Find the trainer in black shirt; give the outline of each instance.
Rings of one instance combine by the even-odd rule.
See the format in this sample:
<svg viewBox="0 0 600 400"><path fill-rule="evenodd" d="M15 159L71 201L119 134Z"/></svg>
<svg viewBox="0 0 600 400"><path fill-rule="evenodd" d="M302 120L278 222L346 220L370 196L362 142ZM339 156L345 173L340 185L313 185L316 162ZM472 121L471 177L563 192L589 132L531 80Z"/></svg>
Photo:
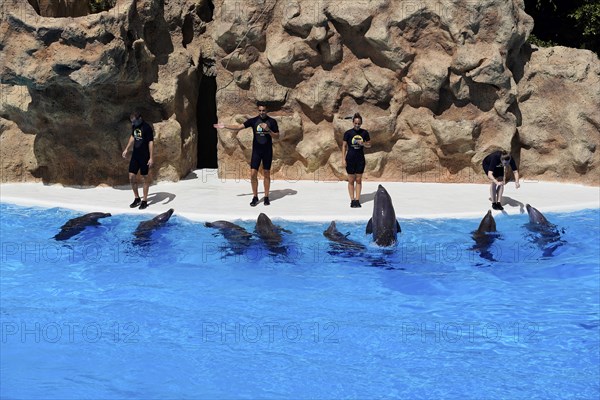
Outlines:
<svg viewBox="0 0 600 400"><path fill-rule="evenodd" d="M140 112L135 112L130 115L131 127L131 134L127 145L121 156L125 158L130 148L133 147L133 150L129 166L129 179L135 197L133 203L129 204L131 208L138 207L143 210L148 206L147 199L151 178L148 171L153 164L154 136L153 131L151 126L143 120ZM143 200L140 199L136 177L140 171L143 182Z"/></svg>
<svg viewBox="0 0 600 400"><path fill-rule="evenodd" d="M358 113L354 113L353 122L354 127L344 133L342 145L342 165L345 167L348 174L348 190L351 200L350 208L361 208L360 198L362 187L362 175L364 172L366 162L364 154L364 148L371 148L369 132L361 128L362 122L362 116Z"/></svg>
<svg viewBox="0 0 600 400"><path fill-rule="evenodd" d="M253 194L253 198L250 205L255 206L259 203L258 194L258 170L262 161L264 180L264 204L269 206L270 172L273 155L272 143L272 138L280 138L279 129L276 120L267 115L267 108L265 103L257 102L258 110L258 116L248 119L242 124L228 124L218 123L213 126L218 129L229 129L238 132L242 129L251 127L253 131L253 136L252 153L250 165L251 169L251 183Z"/></svg>
<svg viewBox="0 0 600 400"><path fill-rule="evenodd" d="M492 208L496 210L503 210L501 203L502 196L505 184L506 184L505 173L505 167L510 166L515 175L515 186L518 190L520 186L519 181L519 175L515 161L507 151L495 151L484 158L482 165L484 171L486 175L491 182L490 193L492 204Z"/></svg>

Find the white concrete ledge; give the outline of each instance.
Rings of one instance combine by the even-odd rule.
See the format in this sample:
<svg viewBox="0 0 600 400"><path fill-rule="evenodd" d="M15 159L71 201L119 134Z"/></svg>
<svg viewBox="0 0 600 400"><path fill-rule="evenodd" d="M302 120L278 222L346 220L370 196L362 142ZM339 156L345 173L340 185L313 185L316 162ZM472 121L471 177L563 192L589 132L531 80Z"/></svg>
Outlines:
<svg viewBox="0 0 600 400"><path fill-rule="evenodd" d="M350 209L346 181L328 182L275 180L271 183L270 207L261 203L255 207L248 206L252 197L249 179L223 180L217 178L216 170L196 170L186 179L179 182L160 182L150 187L149 207L143 211L128 208L134 197L129 187L117 187L78 188L38 183L13 183L0 185L0 201L26 206L61 207L84 212L100 211L115 214L156 214L175 208L175 214L195 221L234 220L255 220L262 211L273 219L282 219L298 221L366 221L371 217L374 194L379 183L373 177L364 181L362 193L362 209ZM422 218L481 218L490 208L488 184L451 184L400 182L382 182L392 197L397 216L401 219ZM507 214L519 214L527 202L543 212L600 209L600 188L581 185L532 181L522 181L520 189L516 189L513 182L505 188L503 205ZM259 195L262 199L262 181L259 182Z"/></svg>

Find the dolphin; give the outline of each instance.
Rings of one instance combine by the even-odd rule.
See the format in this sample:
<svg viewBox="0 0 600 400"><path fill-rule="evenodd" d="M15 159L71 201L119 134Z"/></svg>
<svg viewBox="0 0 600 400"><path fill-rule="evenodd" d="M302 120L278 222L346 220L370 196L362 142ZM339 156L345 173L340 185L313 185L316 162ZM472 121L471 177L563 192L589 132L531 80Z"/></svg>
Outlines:
<svg viewBox="0 0 600 400"><path fill-rule="evenodd" d="M472 233L475 244L472 248L472 250L477 250L480 254L481 257L491 261L496 261L490 251L490 248L493 244L494 240L498 237L496 233L497 232L495 219L493 218L491 210L488 210L487 214L483 217L477 230Z"/></svg>
<svg viewBox="0 0 600 400"><path fill-rule="evenodd" d="M285 248L281 246L282 238L280 232L290 232L280 227L275 225L274 225L267 215L260 213L257 219L255 230L260 239L263 241L270 250L276 253L286 252Z"/></svg>
<svg viewBox="0 0 600 400"><path fill-rule="evenodd" d="M397 220L391 198L385 188L381 185L379 185L374 199L374 204L372 217L368 222L366 229L367 234L373 234L373 237L376 244L380 246L390 246L395 244L397 239L397 233L401 231L400 225Z"/></svg>
<svg viewBox="0 0 600 400"><path fill-rule="evenodd" d="M242 227L228 221L219 220L214 222L205 222L206 227L218 229L220 233L227 241L231 246L230 250L235 254L241 254L243 250L249 247L252 239L252 235Z"/></svg>
<svg viewBox="0 0 600 400"><path fill-rule="evenodd" d="M526 226L528 230L533 233L529 236L532 240L542 251L544 257L552 256L554 251L563 244L566 243L561 238L560 231L554 224L550 223L544 215L538 210L526 203L526 208L529 218L529 222Z"/></svg>
<svg viewBox="0 0 600 400"><path fill-rule="evenodd" d="M528 204L526 204L526 208L529 218L529 223L533 225L534 226L550 226L551 224L541 212Z"/></svg>
<svg viewBox="0 0 600 400"><path fill-rule="evenodd" d="M175 209L169 209L169 210L156 216L150 220L140 222L134 233L135 238L134 243L138 244L142 244L148 242L152 233L157 229L164 225L168 221L172 215Z"/></svg>
<svg viewBox="0 0 600 400"><path fill-rule="evenodd" d="M335 246L341 249L363 251L366 249L365 246L358 242L348 239L348 234L345 235L338 231L335 221L332 221L328 228L323 232L323 235L336 245Z"/></svg>
<svg viewBox="0 0 600 400"><path fill-rule="evenodd" d="M82 216L71 219L64 224L61 228L61 230L58 234L54 236L54 239L58 241L66 240L78 234L84 230L88 226L100 226L98 219L103 218L109 217L112 215L109 213L93 212L95 213L89 213Z"/></svg>

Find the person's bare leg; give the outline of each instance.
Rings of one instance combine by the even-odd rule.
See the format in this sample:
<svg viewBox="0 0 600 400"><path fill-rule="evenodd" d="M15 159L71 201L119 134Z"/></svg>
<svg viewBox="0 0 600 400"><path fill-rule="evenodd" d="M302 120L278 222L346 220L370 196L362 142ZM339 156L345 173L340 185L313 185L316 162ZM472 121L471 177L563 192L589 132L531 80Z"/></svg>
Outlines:
<svg viewBox="0 0 600 400"><path fill-rule="evenodd" d="M355 199L359 201L360 201L360 199L362 188L362 174L357 174L356 177L356 192Z"/></svg>
<svg viewBox="0 0 600 400"><path fill-rule="evenodd" d="M503 191L504 189L504 185L499 185L497 191L497 203L501 204L502 200Z"/></svg>
<svg viewBox="0 0 600 400"><path fill-rule="evenodd" d="M492 203L496 203L497 193L497 188L495 183L491 183L490 188L490 195L491 201Z"/></svg>
<svg viewBox="0 0 600 400"><path fill-rule="evenodd" d="M151 179L150 175L145 175L147 176L142 176L143 180L143 201L146 201L147 203L147 198L149 190L150 182L151 184Z"/></svg>
<svg viewBox="0 0 600 400"><path fill-rule="evenodd" d="M258 196L258 170L254 169L251 169L251 185L254 198Z"/></svg>
<svg viewBox="0 0 600 400"><path fill-rule="evenodd" d="M264 170L263 168L263 172L264 178L263 176L264 190L264 195L265 197L269 197L270 187L271 178L270 177L270 170Z"/></svg>
<svg viewBox="0 0 600 400"><path fill-rule="evenodd" d="M351 199L351 200L355 200L354 196L355 194L355 181L356 179L354 174L350 175L348 175L348 192Z"/></svg>
<svg viewBox="0 0 600 400"><path fill-rule="evenodd" d="M129 179L131 186L133 192L136 199L141 197L139 195L137 180L136 179L136 174L130 173L129 174Z"/></svg>

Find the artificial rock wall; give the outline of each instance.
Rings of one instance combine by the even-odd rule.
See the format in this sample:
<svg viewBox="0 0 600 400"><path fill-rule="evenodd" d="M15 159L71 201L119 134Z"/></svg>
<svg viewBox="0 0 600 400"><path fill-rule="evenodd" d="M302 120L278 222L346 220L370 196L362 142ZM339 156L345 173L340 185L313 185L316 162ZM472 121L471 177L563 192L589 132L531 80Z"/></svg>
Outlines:
<svg viewBox="0 0 600 400"><path fill-rule="evenodd" d="M525 43L533 25L520 0L212 0L121 0L108 12L78 17L53 18L42 16L26 1L7 0L0 22L0 70L2 95L0 118L3 181L36 179L73 184L124 183L128 164L119 156L128 138L127 118L132 108L140 108L157 133L157 178L177 181L198 164L196 147L206 143L202 138L211 132L199 131L198 109L206 99L199 90L203 77L217 77L216 102L220 122L240 121L256 114L256 100L267 102L285 137L275 143L274 176L285 179L337 179L346 176L341 166L341 137L353 125L345 117L360 111L374 144L367 152L366 179L456 182L483 182L480 162L488 152L501 148L512 149L524 178L598 184L600 128L600 62L594 52L558 47L539 49ZM221 176L247 173L252 137L249 130L235 134L223 129L218 132L218 157Z"/></svg>

